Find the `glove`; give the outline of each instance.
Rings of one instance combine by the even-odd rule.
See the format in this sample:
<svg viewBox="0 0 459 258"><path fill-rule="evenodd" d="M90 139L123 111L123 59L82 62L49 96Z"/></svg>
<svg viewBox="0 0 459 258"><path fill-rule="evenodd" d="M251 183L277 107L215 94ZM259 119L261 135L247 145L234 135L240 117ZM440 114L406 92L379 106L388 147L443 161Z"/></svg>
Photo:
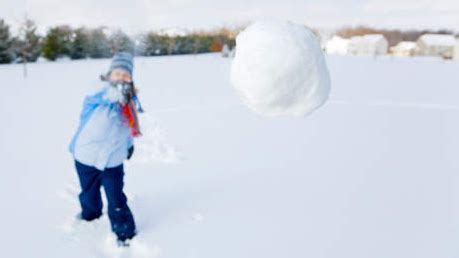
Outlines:
<svg viewBox="0 0 459 258"><path fill-rule="evenodd" d="M134 151L134 146L132 146L128 149L128 153L127 157L128 161L132 156Z"/></svg>
<svg viewBox="0 0 459 258"><path fill-rule="evenodd" d="M121 102L123 101L123 96L121 92L117 88L113 87L109 87L106 93L105 98L108 101L112 103Z"/></svg>
<svg viewBox="0 0 459 258"><path fill-rule="evenodd" d="M125 104L126 102L130 102L136 94L136 91L133 82L117 81L113 81L109 83L112 87L112 88L117 90L117 96L118 100L121 104Z"/></svg>

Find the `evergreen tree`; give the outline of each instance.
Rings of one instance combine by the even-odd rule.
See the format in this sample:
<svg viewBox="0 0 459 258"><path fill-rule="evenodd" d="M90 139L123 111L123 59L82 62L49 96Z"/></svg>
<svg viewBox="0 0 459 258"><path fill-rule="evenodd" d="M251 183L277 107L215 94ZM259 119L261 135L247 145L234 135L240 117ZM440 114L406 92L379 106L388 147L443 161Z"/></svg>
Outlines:
<svg viewBox="0 0 459 258"><path fill-rule="evenodd" d="M105 33L103 28L98 28L90 31L88 35L89 35L88 53L91 58L107 58L112 56L109 41Z"/></svg>
<svg viewBox="0 0 459 258"><path fill-rule="evenodd" d="M212 36L208 35L198 35L196 36L195 47L195 53L205 53L210 52L210 48L213 40Z"/></svg>
<svg viewBox="0 0 459 258"><path fill-rule="evenodd" d="M170 54L171 50L171 45L173 45L173 43L169 36L162 35L158 35L157 33L152 32L145 35L142 41L144 54L144 55L148 56L165 55Z"/></svg>
<svg viewBox="0 0 459 258"><path fill-rule="evenodd" d="M9 27L4 21L3 19L0 19L0 63L9 63L11 62L13 58L12 39L10 34Z"/></svg>
<svg viewBox="0 0 459 258"><path fill-rule="evenodd" d="M123 52L129 52L133 54L134 54L135 50L135 46L134 42L130 37L120 30L119 30L115 32L110 36L109 42L111 49L112 53Z"/></svg>
<svg viewBox="0 0 459 258"><path fill-rule="evenodd" d="M89 55L89 48L90 42L88 32L85 28L79 28L74 31L74 34L70 52L70 58L73 59L83 59L88 57Z"/></svg>
<svg viewBox="0 0 459 258"><path fill-rule="evenodd" d="M187 54L194 53L194 48L195 40L191 35L189 36L182 36L176 37L175 41L176 45L175 46L175 50L176 54Z"/></svg>
<svg viewBox="0 0 459 258"><path fill-rule="evenodd" d="M72 42L72 31L70 27L66 26L59 26L50 29L47 34L44 40L43 45L42 51L44 56L45 57L50 60L56 60L56 58L64 56L69 56Z"/></svg>
<svg viewBox="0 0 459 258"><path fill-rule="evenodd" d="M35 24L32 20L26 19L20 30L20 37L16 38L14 43L15 47L16 56L23 62L35 62L40 55L41 51L41 37L36 33L37 28Z"/></svg>

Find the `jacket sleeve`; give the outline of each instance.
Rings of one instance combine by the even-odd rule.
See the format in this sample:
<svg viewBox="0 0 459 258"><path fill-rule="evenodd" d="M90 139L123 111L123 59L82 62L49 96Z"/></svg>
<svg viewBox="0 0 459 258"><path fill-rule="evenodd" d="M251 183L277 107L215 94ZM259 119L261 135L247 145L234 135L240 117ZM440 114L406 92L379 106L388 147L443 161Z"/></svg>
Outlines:
<svg viewBox="0 0 459 258"><path fill-rule="evenodd" d="M107 97L107 91L110 89L107 87L105 87L92 95L86 96L83 103L83 107L80 116L80 120L78 128L72 139L72 140L69 146L69 150L73 155L76 142L81 132L88 121L91 115L94 111L99 105L110 106L114 106L117 100L111 99Z"/></svg>
<svg viewBox="0 0 459 258"><path fill-rule="evenodd" d="M134 140L132 136L130 135L128 139L128 148L130 148L134 146Z"/></svg>

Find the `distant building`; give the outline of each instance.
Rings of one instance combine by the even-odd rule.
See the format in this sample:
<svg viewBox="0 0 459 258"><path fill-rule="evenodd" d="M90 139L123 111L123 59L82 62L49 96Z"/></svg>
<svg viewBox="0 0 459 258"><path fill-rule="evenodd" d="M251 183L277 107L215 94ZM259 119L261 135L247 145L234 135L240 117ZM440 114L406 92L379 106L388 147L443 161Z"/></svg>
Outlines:
<svg viewBox="0 0 459 258"><path fill-rule="evenodd" d="M402 41L403 42L399 42L397 45L390 48L390 53L395 56L412 56L416 54L417 50L417 44L416 42Z"/></svg>
<svg viewBox="0 0 459 258"><path fill-rule="evenodd" d="M387 40L384 35L380 34L369 34L367 35L359 36L355 36L350 39L348 50L348 53L354 55L363 55L372 56L383 55L387 54L389 45Z"/></svg>
<svg viewBox="0 0 459 258"><path fill-rule="evenodd" d="M325 51L329 54L341 55L345 55L348 54L349 45L350 41L349 39L345 39L338 36L335 36L328 41L327 42L325 46Z"/></svg>
<svg viewBox="0 0 459 258"><path fill-rule="evenodd" d="M454 53L454 60L458 60L459 62L459 38L457 38L456 41Z"/></svg>
<svg viewBox="0 0 459 258"><path fill-rule="evenodd" d="M419 54L426 56L440 56L446 59L450 59L453 58L454 50L456 43L455 37L452 35L428 34L424 34L419 38L417 42L419 49Z"/></svg>

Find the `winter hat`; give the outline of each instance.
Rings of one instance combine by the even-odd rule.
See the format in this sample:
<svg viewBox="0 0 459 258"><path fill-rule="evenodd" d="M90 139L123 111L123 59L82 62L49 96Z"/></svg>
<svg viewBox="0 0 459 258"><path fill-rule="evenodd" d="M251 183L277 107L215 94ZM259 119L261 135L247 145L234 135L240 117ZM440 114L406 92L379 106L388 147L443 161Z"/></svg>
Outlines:
<svg viewBox="0 0 459 258"><path fill-rule="evenodd" d="M133 59L134 59L133 55L127 52L120 52L116 54L115 55L112 60L109 71L108 70L109 75L113 69L114 70L116 68L120 68L125 70L128 71L131 76L132 76L134 66Z"/></svg>

